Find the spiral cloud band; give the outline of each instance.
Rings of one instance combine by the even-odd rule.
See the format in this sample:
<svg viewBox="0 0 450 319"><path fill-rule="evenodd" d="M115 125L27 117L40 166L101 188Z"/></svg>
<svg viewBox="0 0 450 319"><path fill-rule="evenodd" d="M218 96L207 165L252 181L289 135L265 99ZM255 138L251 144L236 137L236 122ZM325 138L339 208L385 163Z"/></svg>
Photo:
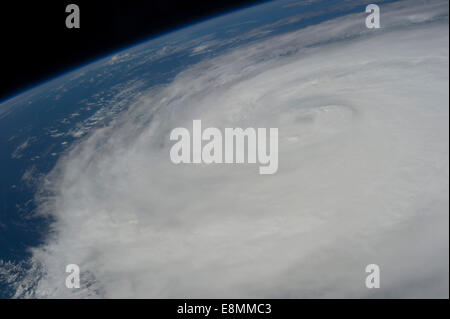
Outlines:
<svg viewBox="0 0 450 319"><path fill-rule="evenodd" d="M16 296L61 297L274 297L315 298L338 297L448 297L448 166L449 97L448 92L448 4L444 1L407 1L382 6L381 29L369 29L364 26L366 12L351 14L240 46L185 69L166 85L148 88L128 109L118 114L108 126L96 129L71 149L46 178L39 211L54 218L53 231L45 245L32 250L35 276L24 278ZM278 128L278 171L271 175L259 175L252 165L219 164L175 165L170 159L170 131L177 127L191 127L194 119L201 119L203 127ZM381 288L369 290L365 285L365 266L374 263L381 268ZM67 264L78 264L81 271L81 289L67 289L64 284Z"/></svg>

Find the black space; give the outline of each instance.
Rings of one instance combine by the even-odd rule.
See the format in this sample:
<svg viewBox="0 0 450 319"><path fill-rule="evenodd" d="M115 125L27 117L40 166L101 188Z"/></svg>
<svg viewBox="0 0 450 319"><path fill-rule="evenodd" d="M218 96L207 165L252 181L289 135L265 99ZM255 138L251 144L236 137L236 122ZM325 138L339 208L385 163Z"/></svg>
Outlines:
<svg viewBox="0 0 450 319"><path fill-rule="evenodd" d="M192 0L146 0L95 0L23 1L18 0L9 2L2 1L0 5L1 59L2 84L0 91L0 101L60 73L108 53L147 38L199 20L261 1L253 0L212 0L208 1ZM66 29L65 22L67 15L65 9L70 2L80 6L80 29Z"/></svg>

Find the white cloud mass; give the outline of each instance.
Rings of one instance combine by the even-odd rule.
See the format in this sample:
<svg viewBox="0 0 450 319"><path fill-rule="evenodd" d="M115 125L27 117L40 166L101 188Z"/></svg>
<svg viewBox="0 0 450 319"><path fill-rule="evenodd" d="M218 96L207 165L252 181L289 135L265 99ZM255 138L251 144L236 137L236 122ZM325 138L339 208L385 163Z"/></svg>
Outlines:
<svg viewBox="0 0 450 319"><path fill-rule="evenodd" d="M53 231L45 245L32 249L35 272L24 278L17 290L16 297L149 297L158 298L235 297L311 298L370 297L448 297L449 182L448 3L444 1L412 1L382 6L381 29L366 29L364 12L345 16L229 50L222 55L205 60L179 73L170 84L149 89L129 108L108 125L89 134L61 159L47 178L40 199L40 211L54 217ZM203 127L279 127L279 169L275 175L259 175L254 165L174 165L170 160L170 131L176 127L191 127L193 119L201 119ZM82 272L81 289L65 288L65 265L77 263ZM365 265L376 263L381 267L381 289L365 288Z"/></svg>

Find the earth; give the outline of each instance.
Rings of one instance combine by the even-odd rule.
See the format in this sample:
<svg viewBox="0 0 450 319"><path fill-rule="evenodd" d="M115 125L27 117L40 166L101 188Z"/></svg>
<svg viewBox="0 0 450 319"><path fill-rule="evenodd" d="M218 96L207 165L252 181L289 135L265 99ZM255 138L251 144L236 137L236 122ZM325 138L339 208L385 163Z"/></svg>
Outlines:
<svg viewBox="0 0 450 319"><path fill-rule="evenodd" d="M234 11L145 41L82 66L0 103L0 298L154 297L159 298L231 297L314 298L372 298L448 297L448 183L449 179L448 142L448 2L437 1L376 1L381 10L381 28L367 29L365 8L371 1L274 1ZM169 159L169 132L176 127L191 127L193 119L201 119L205 127L277 127L279 131L279 172L261 177L252 165L174 165ZM381 269L381 288L367 290L365 266L376 263ZM73 290L65 286L67 264L79 265L82 287Z"/></svg>

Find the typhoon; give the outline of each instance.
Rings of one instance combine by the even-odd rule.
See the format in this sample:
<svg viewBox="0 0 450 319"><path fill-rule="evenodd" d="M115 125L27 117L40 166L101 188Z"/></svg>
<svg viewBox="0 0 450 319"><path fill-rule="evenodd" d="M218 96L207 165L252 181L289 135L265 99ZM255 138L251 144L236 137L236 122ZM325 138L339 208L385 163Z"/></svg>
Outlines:
<svg viewBox="0 0 450 319"><path fill-rule="evenodd" d="M30 221L27 229L36 229L32 221L39 218L45 226L36 243L30 243L20 259L10 249L0 258L0 278L11 296L19 298L210 298L214 297L237 298L448 298L449 180L449 66L448 1L379 1L381 28L365 27L367 1L278 1L265 3L199 23L142 43L92 63L3 103L0 107L0 124L33 108L53 111L48 120L41 116L42 123L23 123L38 129L26 137L2 124L2 133L12 146L5 160L26 165L9 185L31 184L33 207L21 205L21 214L12 214ZM278 168L273 174L259 175L252 165L174 165L169 156L173 141L169 138L173 129L192 127L194 119L223 133L226 128L278 128ZM68 289L65 284L68 264L76 264L80 271L80 288ZM371 290L366 287L366 265L379 266L380 286Z"/></svg>

